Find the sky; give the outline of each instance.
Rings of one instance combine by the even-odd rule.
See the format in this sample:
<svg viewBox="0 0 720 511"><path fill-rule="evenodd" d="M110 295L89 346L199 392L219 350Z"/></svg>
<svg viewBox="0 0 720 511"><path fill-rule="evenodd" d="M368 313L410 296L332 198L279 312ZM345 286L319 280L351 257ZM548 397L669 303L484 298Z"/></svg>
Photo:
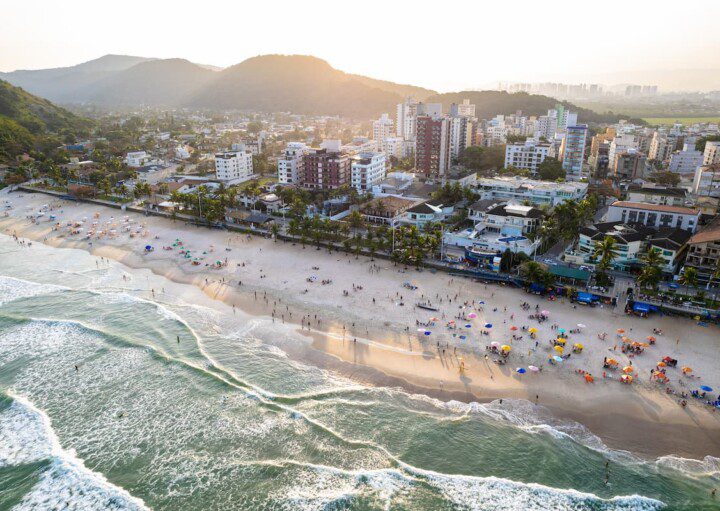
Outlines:
<svg viewBox="0 0 720 511"><path fill-rule="evenodd" d="M691 70L720 69L720 0L617 0L473 1L445 0L441 2L385 0L342 1L310 0L283 1L275 0L230 1L100 0L0 0L0 71L69 66L110 53L162 58L179 57L204 64L226 67L253 56L272 53L314 55L347 72L446 91L493 86L499 81L636 82L646 76L678 74Z"/></svg>

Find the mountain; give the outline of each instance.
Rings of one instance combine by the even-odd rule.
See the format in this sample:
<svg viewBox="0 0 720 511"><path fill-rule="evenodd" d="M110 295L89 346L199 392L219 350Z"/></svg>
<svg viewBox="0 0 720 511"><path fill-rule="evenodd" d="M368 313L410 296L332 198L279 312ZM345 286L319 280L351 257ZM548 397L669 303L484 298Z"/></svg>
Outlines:
<svg viewBox="0 0 720 511"><path fill-rule="evenodd" d="M29 150L41 140L50 133L69 135L86 132L91 125L90 121L77 116L68 111L53 104L49 101L33 95L0 79L0 160L10 159L16 155Z"/></svg>
<svg viewBox="0 0 720 511"><path fill-rule="evenodd" d="M389 81L375 79L355 74L348 75L356 80L369 86L375 88L398 94L403 97L413 97L420 101L424 101L430 96L437 94L437 92L432 90L417 86L401 84L397 84Z"/></svg>
<svg viewBox="0 0 720 511"><path fill-rule="evenodd" d="M620 119L627 119L640 124L645 124L641 119L631 119L627 116L610 112L600 113L584 108L579 107L566 101L560 101L550 97L525 93L523 92L511 94L503 91L466 91L462 92L447 93L430 96L425 101L429 103L442 103L445 111L449 111L450 103L459 103L464 99L469 99L471 104L476 104L476 117L481 118L491 118L498 114L510 115L521 109L524 115L533 116L546 115L548 110L555 107L559 103L578 113L579 122L586 123L616 122Z"/></svg>
<svg viewBox="0 0 720 511"><path fill-rule="evenodd" d="M31 93L59 103L71 103L83 101L77 92L97 82L140 63L152 60L148 58L119 55L104 55L106 56L73 66L57 68L36 70L19 70L8 73L0 73L0 78L22 88Z"/></svg>
<svg viewBox="0 0 720 511"><path fill-rule="evenodd" d="M192 107L215 109L242 109L266 111L289 111L300 114L333 115L366 118L393 111L403 96L400 92L429 91L347 74L332 67L325 61L312 56L290 55L266 55L248 59L239 64L229 67L218 73L212 82L188 100L187 104Z"/></svg>
<svg viewBox="0 0 720 511"><path fill-rule="evenodd" d="M180 104L190 95L208 83L215 76L216 72L183 59L157 59L139 63L129 68L122 70L77 90L76 94L85 102L106 106L133 106L137 105L176 106Z"/></svg>

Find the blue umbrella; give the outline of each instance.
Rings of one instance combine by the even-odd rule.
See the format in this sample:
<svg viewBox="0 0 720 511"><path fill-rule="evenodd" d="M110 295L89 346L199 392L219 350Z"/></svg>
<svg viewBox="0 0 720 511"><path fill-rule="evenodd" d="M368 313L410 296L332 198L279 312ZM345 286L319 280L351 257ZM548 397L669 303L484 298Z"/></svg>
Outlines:
<svg viewBox="0 0 720 511"><path fill-rule="evenodd" d="M464 339L462 340L466 339L466 336L465 335L461 335L460 338L460 339Z"/></svg>
<svg viewBox="0 0 720 511"><path fill-rule="evenodd" d="M425 330L424 335L428 336L432 334L431 333L430 331L426 331Z"/></svg>
<svg viewBox="0 0 720 511"><path fill-rule="evenodd" d="M486 329L487 327L488 329L492 328L493 325L489 323L488 323L484 325Z"/></svg>
<svg viewBox="0 0 720 511"><path fill-rule="evenodd" d="M526 369L521 367L522 368L517 368L516 371L517 373L524 374L526 371Z"/></svg>
<svg viewBox="0 0 720 511"><path fill-rule="evenodd" d="M553 359L557 362L561 362L564 360L559 356L554 356Z"/></svg>
<svg viewBox="0 0 720 511"><path fill-rule="evenodd" d="M485 302L484 301L480 301L477 303L481 304L485 304Z"/></svg>
<svg viewBox="0 0 720 511"><path fill-rule="evenodd" d="M707 386L701 386L700 389L706 392L711 392L714 390L711 387Z"/></svg>
<svg viewBox="0 0 720 511"><path fill-rule="evenodd" d="M559 328L558 330L560 333L564 333L567 331L563 328Z"/></svg>
<svg viewBox="0 0 720 511"><path fill-rule="evenodd" d="M470 328L473 326L470 324L466 324L465 326L466 328Z"/></svg>

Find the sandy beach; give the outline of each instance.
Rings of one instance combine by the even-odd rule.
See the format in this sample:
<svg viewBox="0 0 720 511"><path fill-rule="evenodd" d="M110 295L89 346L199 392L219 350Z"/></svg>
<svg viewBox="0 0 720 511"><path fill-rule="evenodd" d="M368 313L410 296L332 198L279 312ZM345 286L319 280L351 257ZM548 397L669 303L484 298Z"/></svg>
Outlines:
<svg viewBox="0 0 720 511"><path fill-rule="evenodd" d="M544 405L558 418L575 420L603 439L608 446L654 457L671 454L701 460L705 455L720 456L720 413L689 397L687 407L679 406L680 394L706 384L720 391L720 368L716 365L720 333L716 326L702 326L687 318L657 316L645 319L625 315L621 308L585 308L561 301L552 301L503 286L481 284L465 278L395 266L390 261L350 255L251 236L190 226L183 222L125 212L92 204L59 201L46 195L2 192L0 202L11 201L12 207L0 221L0 232L62 248L79 248L134 268L146 268L175 282L196 285L210 297L251 314L286 323L304 335L308 343L285 343L281 346L289 356L323 366L368 384L399 386L440 399L466 402L518 398ZM569 330L579 328L581 332L568 335L568 344L582 343L585 350L554 366L547 361L555 353L549 341L558 335L552 325ZM622 328L632 340L643 341L657 328L663 330L656 343L635 357L620 352L616 330ZM603 377L603 357L617 358L621 367L633 365L634 384L621 384L618 370ZM650 381L650 373L665 355L678 360L678 368L667 368L668 385ZM493 342L512 346L507 365L497 365L485 347ZM548 320L541 323L527 317L537 310L548 310ZM541 366L542 372L517 374L516 367ZM433 312L415 307L415 303L429 301L440 310ZM537 339L531 339L523 327L538 328ZM692 366L692 377L683 376L679 366ZM587 383L579 370L593 374L595 383ZM44 204L52 207L37 217ZM446 325L455 319L455 330Z"/></svg>

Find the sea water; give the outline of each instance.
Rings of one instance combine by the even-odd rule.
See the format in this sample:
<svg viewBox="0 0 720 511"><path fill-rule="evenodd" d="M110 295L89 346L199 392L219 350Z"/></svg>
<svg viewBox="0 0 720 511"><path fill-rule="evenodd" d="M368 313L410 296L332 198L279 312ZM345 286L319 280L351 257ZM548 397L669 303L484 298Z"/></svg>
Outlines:
<svg viewBox="0 0 720 511"><path fill-rule="evenodd" d="M720 483L720 466L717 459L689 460L668 456L653 461L609 449L580 424L558 421L542 408L521 400L485 404L446 402L392 388L366 386L288 357L281 346L306 342L289 327L210 303L197 288L173 283L151 273L100 260L83 251L51 248L36 243L29 249L0 234L0 510L92 509L243 510L684 510L719 509L709 492ZM610 480L605 484L605 462L609 462Z"/></svg>

